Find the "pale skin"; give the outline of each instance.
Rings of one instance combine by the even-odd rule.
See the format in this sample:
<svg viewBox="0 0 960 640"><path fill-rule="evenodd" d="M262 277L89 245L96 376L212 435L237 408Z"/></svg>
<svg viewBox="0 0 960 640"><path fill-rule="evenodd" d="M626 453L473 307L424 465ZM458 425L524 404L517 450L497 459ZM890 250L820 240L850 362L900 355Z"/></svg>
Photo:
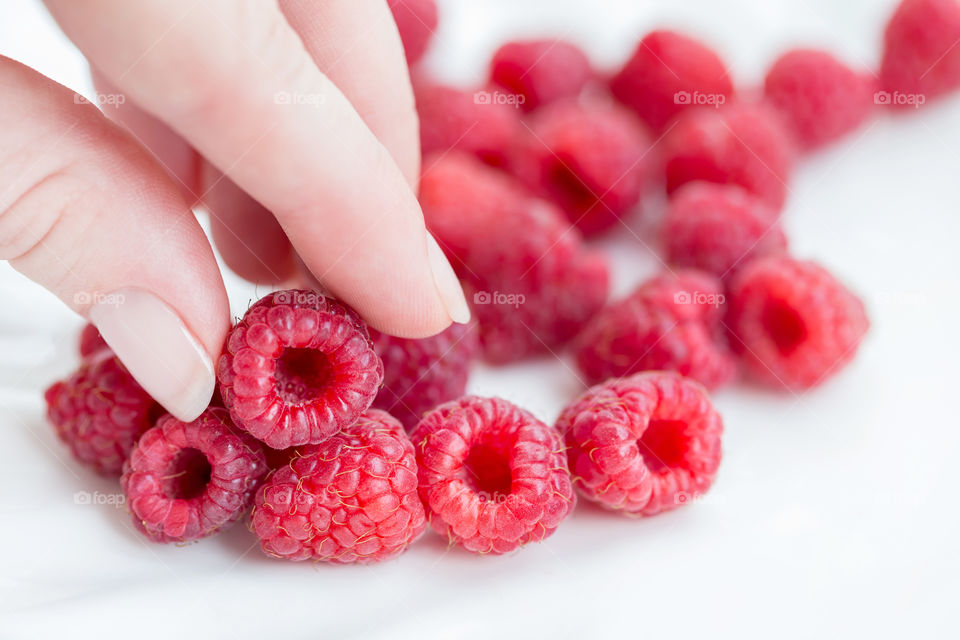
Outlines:
<svg viewBox="0 0 960 640"><path fill-rule="evenodd" d="M402 337L425 337L470 317L458 280L425 227L415 193L420 166L417 118L400 40L385 0L45 0L55 20L89 60L106 116L68 89L11 59L0 57L0 247L0 257L94 323L140 383L175 416L188 421L201 413L213 391L215 363L230 325L228 299L211 247L190 208L199 201L210 213L213 239L228 265L245 278L262 283L289 283L297 276L298 259L329 292L351 305L375 328Z"/></svg>

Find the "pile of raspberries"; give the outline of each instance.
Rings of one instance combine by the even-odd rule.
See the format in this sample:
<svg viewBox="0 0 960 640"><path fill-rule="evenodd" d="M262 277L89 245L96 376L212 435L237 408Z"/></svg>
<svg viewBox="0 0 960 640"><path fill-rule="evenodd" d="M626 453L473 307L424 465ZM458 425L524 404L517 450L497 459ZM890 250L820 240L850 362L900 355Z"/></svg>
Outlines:
<svg viewBox="0 0 960 640"><path fill-rule="evenodd" d="M697 40L667 30L648 33L619 71L602 75L576 45L551 39L503 44L490 63L489 84L468 91L431 82L417 65L438 22L434 0L392 0L392 5L413 71L424 155L420 200L428 226L446 252L471 300L476 322L421 340L398 339L370 329L352 309L314 290L275 291L252 305L231 330L217 365L218 389L208 409L190 424L168 415L135 381L92 325L80 337L81 368L46 391L49 419L77 460L102 474L118 476L135 527L152 542L182 542L208 537L243 518L267 555L292 560L365 563L397 556L429 527L463 550L500 555L549 537L574 509L578 496L629 516L648 517L690 503L709 489L720 465L723 424L707 393L740 378L796 393L820 385L851 361L869 325L862 302L822 266L792 255L779 217L790 194L789 173L799 158L856 131L876 108L917 108L960 87L960 1L903 0L887 26L881 69L875 73L854 70L825 51L789 50L771 66L760 91L736 88L719 56ZM568 405L553 426L505 400L464 395L474 360L503 364L568 349L589 388ZM623 299L608 301L608 262L588 239L624 228L658 190L670 196L658 224L663 269Z"/></svg>

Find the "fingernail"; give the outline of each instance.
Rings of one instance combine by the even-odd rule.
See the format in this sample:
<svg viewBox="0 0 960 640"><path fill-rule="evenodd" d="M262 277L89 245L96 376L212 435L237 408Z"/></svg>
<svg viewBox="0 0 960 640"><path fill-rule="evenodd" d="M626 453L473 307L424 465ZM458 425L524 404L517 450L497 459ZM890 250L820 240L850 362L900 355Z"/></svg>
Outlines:
<svg viewBox="0 0 960 640"><path fill-rule="evenodd" d="M428 231L427 236L428 256L435 283L448 314L453 321L460 324L465 324L470 321L471 313L459 281L450 264L433 236Z"/></svg>
<svg viewBox="0 0 960 640"><path fill-rule="evenodd" d="M91 321L139 384L172 415L183 421L192 421L208 407L214 389L215 377L211 359L174 310L152 293L139 289L130 288L116 291L94 304L89 313Z"/></svg>

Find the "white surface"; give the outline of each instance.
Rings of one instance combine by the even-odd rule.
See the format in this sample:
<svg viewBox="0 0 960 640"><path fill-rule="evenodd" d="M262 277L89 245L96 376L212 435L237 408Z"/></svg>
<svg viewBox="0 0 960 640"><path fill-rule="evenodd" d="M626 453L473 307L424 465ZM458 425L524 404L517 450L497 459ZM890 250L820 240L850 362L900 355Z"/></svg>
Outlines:
<svg viewBox="0 0 960 640"><path fill-rule="evenodd" d="M809 160L796 174L786 222L796 254L821 260L865 296L874 327L854 364L824 388L799 397L735 388L715 396L726 422L725 459L715 487L700 504L642 522L625 519L582 504L551 539L505 558L479 558L446 547L430 534L400 559L380 566L343 568L275 562L262 557L243 528L185 547L149 545L133 533L122 506L76 503L77 491L109 502L118 488L73 463L42 418L41 389L69 368L78 319L3 264L0 274L0 637L184 637L371 638L504 636L553 637L815 637L956 637L960 578L957 459L960 452L956 401L960 281L960 100L955 99L902 118L880 118L849 142ZM498 40L517 33L565 34L581 43L601 62L614 63L650 26L668 24L699 32L724 51L739 82L755 82L774 55L792 42L823 44L854 62L875 63L881 26L893 0L666 0L654 1L448 0L432 63L448 78L480 77L484 58ZM89 91L82 61L32 2L7 0L0 7L0 52L26 62L79 91ZM476 374L471 391L503 395L550 421L579 387L569 368L547 361ZM655 260L629 236L608 241L617 271L619 292L653 271ZM235 312L259 293L233 280L230 286Z"/></svg>

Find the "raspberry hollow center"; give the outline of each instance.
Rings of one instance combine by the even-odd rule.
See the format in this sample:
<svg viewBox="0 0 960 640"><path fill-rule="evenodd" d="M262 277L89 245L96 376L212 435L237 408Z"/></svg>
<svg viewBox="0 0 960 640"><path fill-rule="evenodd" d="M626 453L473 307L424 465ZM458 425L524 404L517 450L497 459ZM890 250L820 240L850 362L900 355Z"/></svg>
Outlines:
<svg viewBox="0 0 960 640"><path fill-rule="evenodd" d="M547 177L548 183L553 194L569 211L585 211L591 209L597 198L587 184L566 164L558 161L551 167Z"/></svg>
<svg viewBox="0 0 960 640"><path fill-rule="evenodd" d="M327 355L315 349L295 348L287 348L277 361L274 375L278 395L286 404L304 404L312 401L321 395L333 379L333 367Z"/></svg>
<svg viewBox="0 0 960 640"><path fill-rule="evenodd" d="M205 455L198 449L188 448L179 452L170 465L170 472L163 477L163 491L168 498L189 500L200 496L205 490L211 478L212 468Z"/></svg>
<svg viewBox="0 0 960 640"><path fill-rule="evenodd" d="M688 446L686 435L686 423L682 421L652 419L638 442L638 447L648 469L655 473L664 469L680 467L684 465L684 461Z"/></svg>
<svg viewBox="0 0 960 640"><path fill-rule="evenodd" d="M469 486L479 493L484 494L491 500L502 499L511 493L512 487L512 475L507 454L500 450L488 444L479 444L472 448L464 464L466 479Z"/></svg>
<svg viewBox="0 0 960 640"><path fill-rule="evenodd" d="M770 302L764 310L762 318L763 327L780 353L784 355L789 355L806 339L807 333L805 324L797 310L782 302Z"/></svg>

